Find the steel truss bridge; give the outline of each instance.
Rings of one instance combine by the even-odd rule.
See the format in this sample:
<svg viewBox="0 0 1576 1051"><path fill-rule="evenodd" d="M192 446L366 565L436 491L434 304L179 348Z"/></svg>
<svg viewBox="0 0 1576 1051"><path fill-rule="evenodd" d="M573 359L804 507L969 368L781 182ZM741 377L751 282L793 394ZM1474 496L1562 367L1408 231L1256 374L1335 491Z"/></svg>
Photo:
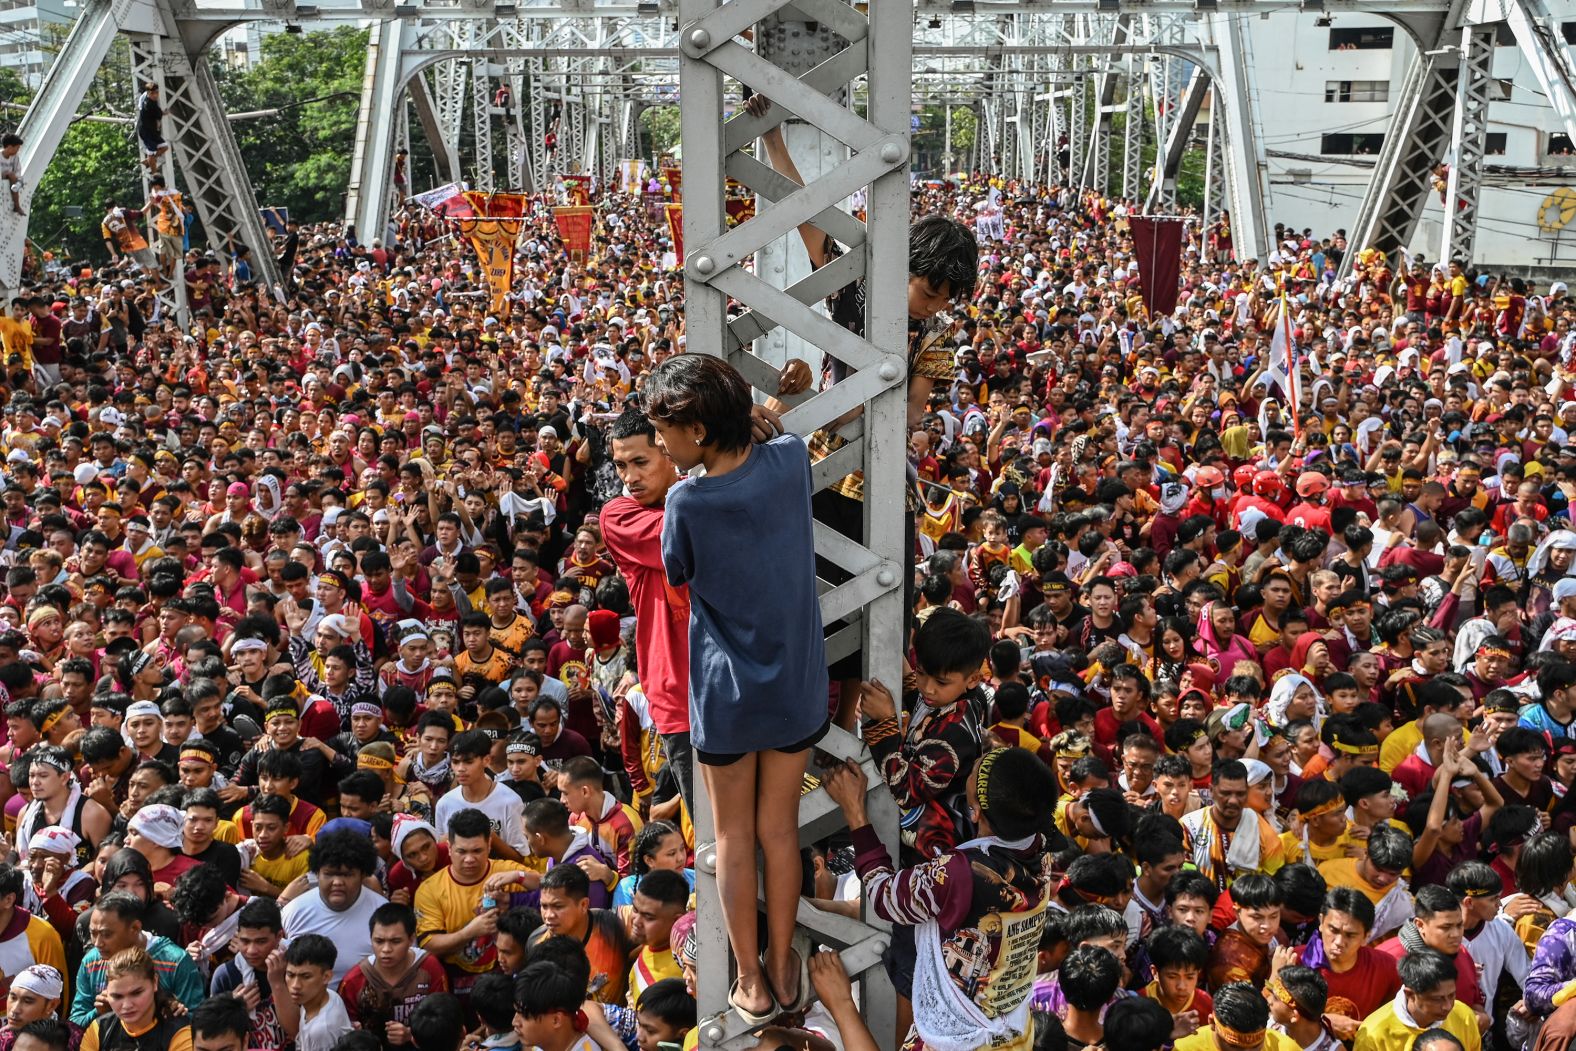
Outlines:
<svg viewBox="0 0 1576 1051"><path fill-rule="evenodd" d="M841 432L850 442L815 467L817 488L862 469L868 494L862 543L816 527L817 551L849 572L849 581L822 591L824 621L847 623L828 643L830 660L861 650L867 678L901 681L904 457L906 448L905 299L912 110L915 102L971 112L978 130L968 151L945 150L948 165L1140 198L1151 212L1172 207L1183 154L1196 143L1207 147L1206 214L1229 209L1238 253L1262 259L1270 250L1264 113L1255 80L1245 19L1299 8L1295 0L844 0L608 0L306 3L260 0L259 6L197 6L186 0L82 0L79 18L21 123L23 185L35 188L118 33L129 37L135 80L161 83L170 149L164 177L192 199L211 244L251 244L259 277L280 284L252 188L206 55L218 36L244 23L371 23L345 216L366 239L383 232L392 207L395 151L430 152L440 181L466 181L479 190L544 190L562 173L612 174L622 159L642 156L640 113L681 96L688 349L726 357L767 394L785 357L830 354L850 366L844 383L798 396L784 423L806 435L862 405L864 412ZM1301 9L1385 17L1417 46L1350 243L1397 252L1416 234L1437 164L1449 162L1448 199L1462 203L1446 220L1439 258L1471 258L1484 165L1495 36L1508 30L1571 139L1576 142L1576 78L1547 0L1302 0ZM715 853L707 806L695 813L703 953L700 988L704 1048L753 1046L726 1003L729 963L714 879ZM818 943L835 947L860 983L863 1013L883 1047L894 1046L895 995L880 962L890 933L874 916L851 920L800 904L800 925ZM871 819L895 854L898 815L859 738L835 729L823 750L863 762L872 779ZM865 338L836 326L814 308L828 292L861 277L868 283ZM761 133L784 122L806 186L791 184L747 152ZM18 288L27 219L0 208L0 286ZM816 842L841 827L840 811L819 788L801 803L801 843ZM849 250L813 274L792 231L812 220ZM723 203L728 176L758 195L756 218L729 229ZM744 85L774 102L765 118L752 119L737 106ZM184 291L177 278L165 305L185 321ZM856 191L866 195L863 220L845 210Z"/></svg>

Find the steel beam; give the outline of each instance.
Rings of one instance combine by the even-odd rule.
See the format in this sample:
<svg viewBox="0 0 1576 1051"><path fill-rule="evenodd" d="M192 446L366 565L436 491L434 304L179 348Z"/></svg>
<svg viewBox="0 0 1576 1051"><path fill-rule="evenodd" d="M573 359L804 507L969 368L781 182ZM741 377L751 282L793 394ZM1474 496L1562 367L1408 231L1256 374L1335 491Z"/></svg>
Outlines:
<svg viewBox="0 0 1576 1051"><path fill-rule="evenodd" d="M848 466L864 469L866 499L863 543L817 529L816 550L855 576L822 596L823 617L856 610L868 677L897 677L903 644L902 576L908 569L903 520L906 430L906 300L912 24L912 0L883 0L863 13L826 0L798 0L798 8L836 26L855 62L832 82L864 76L866 104L862 116L827 98L813 71L800 77L730 43L743 26L759 24L789 5L790 0L678 0L685 179L684 201L686 324L689 352L729 357L748 376L767 378L774 370L753 353L764 326L781 327L813 341L854 370L842 383L802 400L784 417L784 425L803 434L825 426L853 406L864 406L853 440L841 453ZM749 272L768 245L830 210L860 186L868 186L865 231L838 262L840 280L864 280L866 292L865 332L862 337L829 321L814 308L827 291L813 276L784 290ZM698 984L701 1046L710 1050L752 1047L758 1042L727 1004L730 967L715 880L715 834L702 783L696 783L697 898L701 939L714 950L701 954ZM895 995L880 960L890 937L886 926L867 913L862 922L827 922L801 912L816 940L832 942L860 984L863 1014L881 1048L895 1047ZM730 163L730 154L791 115L845 143L855 155L784 196L782 184L758 163ZM739 113L724 127L724 74L748 84L773 102L771 113L758 120ZM800 800L800 842L826 835L840 824L836 807L819 788ZM729 171L761 196L757 217L728 230L724 209L725 173ZM873 824L895 852L897 827L894 801L878 776L868 797ZM862 742L836 728L820 747L873 768ZM749 325L736 330L729 325L729 299L747 308ZM821 471L820 485L835 480Z"/></svg>
<svg viewBox="0 0 1576 1051"><path fill-rule="evenodd" d="M165 90L165 132L181 176L182 190L194 204L211 246L222 252L229 240L251 247L253 276L272 290L283 289L270 240L261 218L256 199L209 64L201 54L190 55L181 41L180 20L171 0L158 0L164 30L160 52Z"/></svg>
<svg viewBox="0 0 1576 1051"><path fill-rule="evenodd" d="M1397 98L1369 187L1362 202L1348 244L1357 248L1375 248L1389 257L1410 246L1431 194L1433 170L1445 155L1451 139L1459 61L1458 11L1433 21L1428 30L1432 38L1428 46L1413 58ZM1343 277L1352 272L1357 251L1345 252L1338 272Z"/></svg>
<svg viewBox="0 0 1576 1051"><path fill-rule="evenodd" d="M92 83L132 5L132 0L85 0L81 12L22 119L18 133L24 141L18 155L22 176L21 199L25 210L29 208L31 197ZM19 286L26 242L28 219L8 207L0 208L0 287L13 293Z"/></svg>
<svg viewBox="0 0 1576 1051"><path fill-rule="evenodd" d="M1267 200L1266 160L1259 132L1260 122L1247 36L1239 21L1246 16L1222 10L1206 17L1205 24L1217 47L1216 55L1221 72L1214 103L1223 111L1228 139L1226 178L1230 207L1234 249L1239 259L1262 258L1268 253L1271 236L1266 216Z"/></svg>
<svg viewBox="0 0 1576 1051"><path fill-rule="evenodd" d="M382 236L389 214L397 114L401 106L400 59L411 28L392 19L372 25L345 207L345 220L354 223L359 237L365 240ZM424 85L410 96L416 104L417 116L434 148L438 171L443 174L453 161L442 147L441 130L436 125L429 96ZM407 158L407 180L411 172Z"/></svg>
<svg viewBox="0 0 1576 1051"><path fill-rule="evenodd" d="M437 180L440 184L459 181L462 175L457 145L453 140L445 137L435 102L426 77L418 75L406 80L406 91L412 108L433 156Z"/></svg>
<svg viewBox="0 0 1576 1051"><path fill-rule="evenodd" d="M1460 55L1451 128L1451 147L1446 159L1448 170L1439 258L1472 261L1485 156L1490 92L1494 88L1491 73L1497 25L1467 25L1461 31Z"/></svg>
<svg viewBox="0 0 1576 1051"><path fill-rule="evenodd" d="M1503 8L1504 18L1515 36L1523 57L1570 140L1576 144L1576 72L1563 39L1557 38L1560 21L1544 0L1483 0L1486 4ZM1571 15L1570 3L1562 4L1564 19Z"/></svg>
<svg viewBox="0 0 1576 1051"><path fill-rule="evenodd" d="M1146 200L1146 211L1153 211L1165 200L1174 199L1177 176L1205 98L1209 90L1209 82L1202 68L1196 67L1189 80L1178 111L1169 125L1167 137L1162 146L1157 161L1158 176L1151 185Z"/></svg>

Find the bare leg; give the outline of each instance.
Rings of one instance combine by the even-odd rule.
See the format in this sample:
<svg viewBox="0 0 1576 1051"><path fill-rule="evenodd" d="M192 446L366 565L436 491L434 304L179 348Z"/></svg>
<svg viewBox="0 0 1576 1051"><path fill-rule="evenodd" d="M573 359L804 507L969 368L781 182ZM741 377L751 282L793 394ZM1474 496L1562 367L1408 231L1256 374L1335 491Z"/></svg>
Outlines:
<svg viewBox="0 0 1576 1051"><path fill-rule="evenodd" d="M736 962L738 978L737 1004L755 1015L771 1010L771 995L761 968L757 928L756 805L759 753L750 753L731 765L723 766L698 765L705 782L712 809L717 849L717 885L725 923Z"/></svg>
<svg viewBox="0 0 1576 1051"><path fill-rule="evenodd" d="M798 833L798 814L804 775L810 754L808 749L795 753L768 751L758 753L759 765L756 828L763 854L768 938L766 954L767 971L773 991L783 1005L791 1004L800 996L798 964L791 951L798 903L803 890Z"/></svg>
<svg viewBox="0 0 1576 1051"><path fill-rule="evenodd" d="M839 682L839 698L837 710L833 721L842 729L853 732L858 720L859 711L858 704L860 696L860 679L845 679Z"/></svg>

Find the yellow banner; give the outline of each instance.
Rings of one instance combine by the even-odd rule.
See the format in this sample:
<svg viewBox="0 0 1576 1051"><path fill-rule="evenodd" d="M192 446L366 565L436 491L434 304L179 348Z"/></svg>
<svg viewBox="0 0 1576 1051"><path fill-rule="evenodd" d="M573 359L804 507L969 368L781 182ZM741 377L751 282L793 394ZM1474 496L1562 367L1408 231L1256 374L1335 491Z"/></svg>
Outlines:
<svg viewBox="0 0 1576 1051"><path fill-rule="evenodd" d="M466 237L477 254L482 274L492 293L489 311L496 315L502 315L507 309L506 297L512 286L515 246L523 221L519 219L486 219L456 219L462 235Z"/></svg>

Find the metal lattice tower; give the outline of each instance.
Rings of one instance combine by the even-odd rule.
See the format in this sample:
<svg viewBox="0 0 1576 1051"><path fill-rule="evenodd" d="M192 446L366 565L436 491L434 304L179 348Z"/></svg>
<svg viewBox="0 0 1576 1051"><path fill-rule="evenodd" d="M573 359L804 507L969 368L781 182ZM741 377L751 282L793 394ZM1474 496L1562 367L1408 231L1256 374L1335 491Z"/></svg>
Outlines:
<svg viewBox="0 0 1576 1051"><path fill-rule="evenodd" d="M798 19L815 18L848 43L834 56L798 77L742 44L737 35L787 7L788 0L682 0L679 6L685 157L686 324L690 351L726 356L759 388L774 391L776 369L752 354L754 338L780 324L845 362L854 372L831 389L798 401L783 423L806 435L862 403L865 412L846 433L853 442L815 467L815 486L829 485L851 468L864 469L865 543L857 543L817 527L817 551L855 576L822 595L822 613L828 624L854 614L858 623L829 640L829 660L862 645L869 675L896 676L902 644L903 503L906 414L905 346L912 4L897 0L871 5L868 17L835 0L797 0ZM864 1016L886 1047L894 1037L895 999L881 962L889 937L882 923L830 916L802 902L798 919L817 941L837 947L850 974L860 975ZM740 150L791 114L841 141L851 152L847 161L799 189ZM850 249L838 261L782 290L745 268L752 256L805 221L814 221ZM706 952L700 966L701 1044L708 1048L744 1047L755 1042L726 1004L730 963L723 952ZM699 928L707 946L726 945L714 879L715 857L707 803L696 804ZM857 337L813 308L830 292L859 277L866 281L866 338ZM841 824L837 809L819 788L800 803L801 843L813 842ZM723 205L725 175L731 175L760 196L758 216L729 231ZM776 104L762 120L739 113L725 123L725 76L748 86ZM874 826L896 847L896 806L878 776L869 797ZM836 729L820 746L835 755L871 762L861 742ZM829 96L858 78L865 83L865 109L861 116ZM836 206L861 187L867 187L867 221L861 224ZM729 316L730 298L741 310Z"/></svg>

